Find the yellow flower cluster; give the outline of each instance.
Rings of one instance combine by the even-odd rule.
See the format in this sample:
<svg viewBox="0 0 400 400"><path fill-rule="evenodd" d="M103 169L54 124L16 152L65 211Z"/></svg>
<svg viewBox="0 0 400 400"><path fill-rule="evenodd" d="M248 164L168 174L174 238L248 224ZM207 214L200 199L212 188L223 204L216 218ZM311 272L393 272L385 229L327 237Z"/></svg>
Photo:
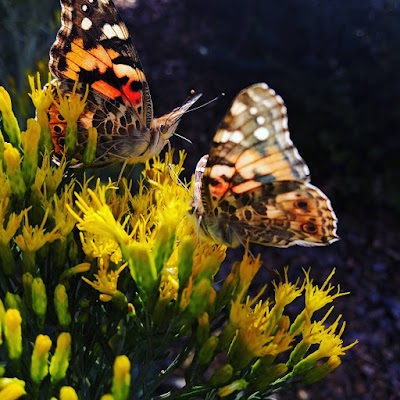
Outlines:
<svg viewBox="0 0 400 400"><path fill-rule="evenodd" d="M0 89L0 111L3 117L4 136L0 130L0 263L2 284L0 288L0 345L5 347L7 367L19 379L5 377L5 368L0 369L0 398L16 399L25 394L49 393L49 398L76 399L87 389L75 387L67 386L67 382L79 382L86 369L111 379L103 385L112 390L101 399L127 400L146 389L145 381L152 381L153 389L176 369L187 368L187 395L191 382L201 383L196 389L197 395L226 397L237 391L245 398L256 392L267 394L272 386L275 390L296 379L311 383L321 379L340 364L340 357L357 342L344 346L342 338L345 326L338 316L331 324L327 322L333 311L333 306L318 320L314 314L345 293L331 284L332 272L321 287L313 283L309 271L304 271L304 279L291 284L286 268L282 279L272 283L274 296L263 300L266 285L255 296L251 296L251 285L261 266L260 256L251 257L247 244L242 261L234 263L226 278L221 266L226 256L226 247L203 240L199 234L198 222L191 212L193 182L181 182L180 177L186 154L180 151L174 163L173 152L166 153L164 161L158 156L145 164L138 182L124 178L117 183L71 176L65 160L51 161L52 143L47 113L57 91L51 84L43 91L38 77L30 80L37 118L28 121L27 130L21 133L11 107L11 101L4 89ZM76 123L86 98L77 94L75 90L68 96L57 95L57 108L67 121L68 151L72 151L76 137ZM170 366L149 379L147 375L169 349L179 349ZM82 160L89 163L95 153L96 132L90 132L86 156ZM85 347L85 357L75 363L83 368L77 373L70 365L70 357L80 357L81 351L72 354L75 348ZM292 321L287 310L288 304L304 301L301 311ZM131 362L138 371L138 382L131 382ZM110 365L110 356L115 358L114 369ZM68 381L69 372L75 377Z"/></svg>

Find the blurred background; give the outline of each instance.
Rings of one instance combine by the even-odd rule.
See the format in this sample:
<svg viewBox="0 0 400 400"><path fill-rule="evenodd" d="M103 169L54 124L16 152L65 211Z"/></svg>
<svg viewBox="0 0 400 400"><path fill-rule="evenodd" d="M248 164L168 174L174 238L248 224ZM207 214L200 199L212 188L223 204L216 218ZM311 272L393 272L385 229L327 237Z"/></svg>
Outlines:
<svg viewBox="0 0 400 400"><path fill-rule="evenodd" d="M301 276L301 267L312 267L312 277L321 284L334 266L338 269L332 281L351 294L336 301L335 309L347 323L344 339L345 345L358 338L361 342L344 357L342 366L320 383L309 386L299 386L282 395L279 399L400 399L400 274L397 269L400 262L400 190L399 186L400 154L400 1L394 0L311 0L278 2L269 0L218 0L115 0L116 4L127 24L142 61L151 89L156 115L161 115L180 105L192 89L203 93L204 102L224 92L225 96L208 106L185 116L177 132L191 140L191 145L178 138L172 138L172 147L187 149L186 176L190 177L200 156L206 153L218 125L236 94L247 85L264 81L283 97L288 108L291 137L310 167L313 183L328 195L338 216L341 241L328 247L279 249L255 247L253 253L262 252L265 267L259 277L260 286L275 277L274 270L290 264L292 277ZM27 72L47 71L48 52L59 26L59 3L54 0L41 0L40 7L35 0L0 0L0 83L11 92L15 107L22 119L33 115L28 96L20 96L27 88ZM240 256L242 249L228 254L231 260Z"/></svg>

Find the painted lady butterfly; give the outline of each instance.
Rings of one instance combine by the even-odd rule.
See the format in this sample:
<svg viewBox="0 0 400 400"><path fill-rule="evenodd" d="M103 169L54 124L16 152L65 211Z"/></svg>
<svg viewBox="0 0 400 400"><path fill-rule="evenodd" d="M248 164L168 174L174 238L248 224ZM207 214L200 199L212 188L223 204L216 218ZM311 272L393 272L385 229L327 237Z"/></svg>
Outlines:
<svg viewBox="0 0 400 400"><path fill-rule="evenodd" d="M254 243L279 247L286 247L296 244L308 246L327 245L339 239L336 233L337 219L328 198L317 188L309 183L309 169L293 144L289 136L286 108L281 97L264 83L258 83L240 92L233 102L230 109L221 123L213 140L209 155L203 156L197 166L195 176L194 208L201 221L201 228L214 242L236 247L244 243L247 238Z"/></svg>
<svg viewBox="0 0 400 400"><path fill-rule="evenodd" d="M98 134L97 152L94 167L121 161L128 163L136 163L145 161L160 152L174 133L182 116L201 95L195 95L188 99L182 106L159 118L153 118L153 108L148 85L137 53L132 43L126 26L122 21L112 1L108 0L61 0L62 10L62 25L51 48L49 66L52 73L58 80L58 85L64 95L71 92L73 85L77 80L82 91L89 85L89 94L86 107L78 120L78 145L74 159L81 160L83 152L83 146L87 140L87 128L93 126L97 128ZM55 153L58 157L63 153L66 128L66 123L54 104L49 110L50 122Z"/></svg>

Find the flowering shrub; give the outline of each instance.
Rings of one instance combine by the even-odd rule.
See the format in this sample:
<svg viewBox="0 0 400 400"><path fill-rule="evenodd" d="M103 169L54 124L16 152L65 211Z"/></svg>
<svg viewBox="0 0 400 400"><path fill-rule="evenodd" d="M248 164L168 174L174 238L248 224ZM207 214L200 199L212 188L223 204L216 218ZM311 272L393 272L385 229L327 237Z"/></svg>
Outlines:
<svg viewBox="0 0 400 400"><path fill-rule="evenodd" d="M0 361L0 399L16 399L25 395L33 399L149 399L230 398L261 399L296 382L316 382L340 365L340 357L356 343L344 345L341 338L345 325L338 316L331 326L326 322L333 310L332 305L320 320L314 314L345 293L330 284L333 270L321 287L314 284L308 271L294 283L289 282L286 268L279 280L272 282L274 298L263 298L265 287L254 296L249 295L249 288L261 265L260 258L251 256L246 248L242 260L234 263L222 282L216 282L215 277L225 257L227 247L214 245L201 236L195 216L191 215L192 184L179 181L185 157L184 151L179 153L179 162L173 165L171 152L147 162L138 182L124 178L118 183L84 178L82 182L71 176L64 159L58 166L51 163L52 144L47 114L52 98L50 89L42 91L40 81L31 79L32 99L37 111L37 118L28 120L26 131L22 133L12 111L10 97L4 89L0 89L0 107L3 130L0 136ZM67 141L73 145L76 125L84 99L75 93L61 101L60 111L68 123ZM95 154L96 133L92 131L85 152L84 163L89 165ZM303 308L299 315L290 318L285 308L293 302L302 302Z"/></svg>

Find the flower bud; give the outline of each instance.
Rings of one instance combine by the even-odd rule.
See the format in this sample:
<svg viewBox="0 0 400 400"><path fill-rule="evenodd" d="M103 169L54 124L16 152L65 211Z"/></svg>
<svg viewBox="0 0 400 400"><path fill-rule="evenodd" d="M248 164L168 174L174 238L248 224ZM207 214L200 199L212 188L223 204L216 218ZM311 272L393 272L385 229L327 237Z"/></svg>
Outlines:
<svg viewBox="0 0 400 400"><path fill-rule="evenodd" d="M182 240L179 246L178 265L178 272L179 286L180 292L186 287L188 280L192 273L193 263L193 259L194 247L191 236L185 236Z"/></svg>
<svg viewBox="0 0 400 400"><path fill-rule="evenodd" d="M207 365L211 362L214 357L216 348L217 348L218 342L218 337L214 336L210 336L204 344L200 349L198 355L198 361L200 365Z"/></svg>
<svg viewBox="0 0 400 400"><path fill-rule="evenodd" d="M69 312L68 305L68 297L65 286L61 284L56 286L54 293L54 303L57 316L59 322L61 326L65 329L70 325L71 321L71 316Z"/></svg>
<svg viewBox="0 0 400 400"><path fill-rule="evenodd" d="M218 387L224 385L232 378L233 374L233 367L229 364L225 364L225 365L217 369L212 375L209 382L211 386L216 387Z"/></svg>
<svg viewBox="0 0 400 400"><path fill-rule="evenodd" d="M234 392L239 391L244 389L248 386L248 382L244 379L240 379L235 381L224 387L220 388L217 392L218 395L223 398L228 396Z"/></svg>
<svg viewBox="0 0 400 400"><path fill-rule="evenodd" d="M13 360L17 360L20 358L22 351L22 332L21 327L22 319L20 314L17 309L7 309L4 319L4 330L6 342L8 350L9 358Z"/></svg>
<svg viewBox="0 0 400 400"><path fill-rule="evenodd" d="M208 313L205 312L204 314L198 317L198 328L196 333L196 337L198 346L202 346L205 342L209 336L210 332L210 326L209 317Z"/></svg>
<svg viewBox="0 0 400 400"><path fill-rule="evenodd" d="M130 373L131 365L129 359L124 355L116 357L114 364L114 372L112 386L111 391L113 396L115 400L127 400L129 396L130 384Z"/></svg>
<svg viewBox="0 0 400 400"><path fill-rule="evenodd" d="M97 141L98 134L96 128L92 127L88 127L88 141L85 148L83 156L83 162L84 166L89 166L92 164L96 157Z"/></svg>
<svg viewBox="0 0 400 400"><path fill-rule="evenodd" d="M22 275L22 280L24 291L24 300L26 305L29 310L32 310L32 291L33 277L30 273L26 273Z"/></svg>
<svg viewBox="0 0 400 400"><path fill-rule="evenodd" d="M22 314L20 315L24 314L23 307L23 305L21 297L17 294L11 293L12 292L7 292L5 298L5 305L7 309L16 309Z"/></svg>
<svg viewBox="0 0 400 400"><path fill-rule="evenodd" d="M155 294L158 286L158 278L155 263L151 253L150 247L147 244L134 242L129 244L127 250L129 254L129 266L131 275L135 281L140 291L140 293L143 298L147 298Z"/></svg>
<svg viewBox="0 0 400 400"><path fill-rule="evenodd" d="M275 358L274 356L266 356L256 361L252 368L250 376L251 385L254 390L258 390L263 391L267 389L275 380L281 377L288 371L288 367L284 363L272 364Z"/></svg>
<svg viewBox="0 0 400 400"><path fill-rule="evenodd" d="M38 335L36 339L31 359L31 365L30 372L32 380L38 385L42 382L43 379L47 376L48 372L48 361L49 353L52 343L50 339L47 335Z"/></svg>
<svg viewBox="0 0 400 400"><path fill-rule="evenodd" d="M51 376L51 382L54 384L65 378L67 369L68 369L71 350L71 335L66 332L62 332L58 337L57 342L57 346L54 354L51 360L50 367L49 371Z"/></svg>
<svg viewBox="0 0 400 400"><path fill-rule="evenodd" d="M21 138L22 146L24 151L24 155L22 163L22 173L25 183L29 188L34 182L38 165L38 146L40 135L40 125L36 120L32 119L28 119L27 124L27 130L21 133Z"/></svg>
<svg viewBox="0 0 400 400"><path fill-rule="evenodd" d="M4 161L6 166L7 174L9 179L12 192L14 194L19 198L25 197L26 190L26 186L23 177L20 165L21 163L21 156L18 150L11 146L6 146L4 153Z"/></svg>
<svg viewBox="0 0 400 400"><path fill-rule="evenodd" d="M212 289L212 285L209 279L205 278L199 281L199 283L195 284L190 301L189 306L189 310L192 316L197 317L205 312L209 303L209 296Z"/></svg>
<svg viewBox="0 0 400 400"><path fill-rule="evenodd" d="M11 99L4 87L0 87L0 112L2 116L2 123L4 130L6 134L9 138L10 142L14 147L18 148L20 145L20 131L19 127L18 122L12 110L12 106Z"/></svg>
<svg viewBox="0 0 400 400"><path fill-rule="evenodd" d="M33 310L38 317L41 325L44 321L45 317L47 308L47 297L45 284L41 278L34 278L32 284L32 304Z"/></svg>
<svg viewBox="0 0 400 400"><path fill-rule="evenodd" d="M4 274L9 277L14 275L16 266L14 256L9 244L9 243L4 244L0 242L0 263Z"/></svg>
<svg viewBox="0 0 400 400"><path fill-rule="evenodd" d="M62 386L60 390L60 400L78 400L78 397L75 390L72 387L68 386Z"/></svg>
<svg viewBox="0 0 400 400"><path fill-rule="evenodd" d="M18 399L26 393L25 389L25 382L21 380L14 378L0 378L0 398L3 400L14 400Z"/></svg>
<svg viewBox="0 0 400 400"><path fill-rule="evenodd" d="M325 363L319 365L315 365L313 368L303 375L302 379L304 383L311 384L323 379L324 377L338 367L341 363L340 357L335 355L330 357Z"/></svg>

